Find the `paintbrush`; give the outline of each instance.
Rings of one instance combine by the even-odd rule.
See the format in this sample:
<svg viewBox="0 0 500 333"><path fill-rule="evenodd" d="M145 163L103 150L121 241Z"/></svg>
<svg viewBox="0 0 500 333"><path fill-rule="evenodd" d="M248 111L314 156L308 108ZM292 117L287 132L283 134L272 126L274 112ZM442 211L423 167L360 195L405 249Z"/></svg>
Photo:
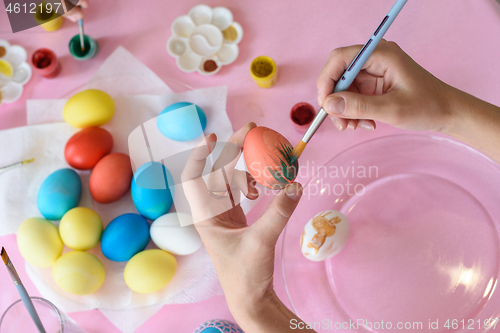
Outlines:
<svg viewBox="0 0 500 333"><path fill-rule="evenodd" d="M81 51L83 52L85 50L84 39L83 18L78 20L79 30L80 37Z"/></svg>
<svg viewBox="0 0 500 333"><path fill-rule="evenodd" d="M346 91L352 83L386 32L408 0L397 0L396 2L382 21L374 33L360 51L339 80L334 89L334 93L344 91ZM301 140L293 150L294 160L298 159L301 155L309 141L327 116L327 114L322 107Z"/></svg>
<svg viewBox="0 0 500 333"><path fill-rule="evenodd" d="M0 255L6 266L8 271L25 306L28 312L40 333L46 333L46 332L36 311L29 295L23 285L18 274L13 265L7 253L3 247L2 247Z"/></svg>
<svg viewBox="0 0 500 333"><path fill-rule="evenodd" d="M9 165L2 167L0 167L0 174L2 173L18 167L32 162L36 159L32 158L27 160L26 160Z"/></svg>

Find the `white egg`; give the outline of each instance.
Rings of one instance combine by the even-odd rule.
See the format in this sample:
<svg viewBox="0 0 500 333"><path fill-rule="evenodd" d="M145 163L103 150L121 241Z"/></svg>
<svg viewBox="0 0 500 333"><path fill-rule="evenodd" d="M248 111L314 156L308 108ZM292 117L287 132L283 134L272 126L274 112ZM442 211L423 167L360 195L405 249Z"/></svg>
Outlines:
<svg viewBox="0 0 500 333"><path fill-rule="evenodd" d="M155 220L151 226L150 231L151 238L156 245L161 249L177 255L187 255L196 252L201 247L202 243L198 233L194 227L192 218L189 214L181 213L168 213ZM180 220L183 220L183 227L181 227Z"/></svg>
<svg viewBox="0 0 500 333"><path fill-rule="evenodd" d="M332 210L328 210L320 213L313 217L305 226L301 236L300 244L303 255L308 259L314 261L320 261L328 259L339 253L346 246L350 233L350 225L348 220L342 213Z"/></svg>

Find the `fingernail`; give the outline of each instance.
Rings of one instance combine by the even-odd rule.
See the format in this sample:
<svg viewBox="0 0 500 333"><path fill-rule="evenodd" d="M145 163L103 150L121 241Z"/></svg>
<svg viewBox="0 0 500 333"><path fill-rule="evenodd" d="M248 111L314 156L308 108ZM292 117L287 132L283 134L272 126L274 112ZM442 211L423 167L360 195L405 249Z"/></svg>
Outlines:
<svg viewBox="0 0 500 333"><path fill-rule="evenodd" d="M335 127L340 131L342 131L343 127L339 119L337 118L332 118L332 121Z"/></svg>
<svg viewBox="0 0 500 333"><path fill-rule="evenodd" d="M301 185L297 183L293 183L285 188L285 193L288 198L292 201L294 202L298 202L301 196L303 189Z"/></svg>
<svg viewBox="0 0 500 333"><path fill-rule="evenodd" d="M358 125L358 126L366 130L370 131L374 131L374 129L373 125L366 123L361 123L359 124Z"/></svg>
<svg viewBox="0 0 500 333"><path fill-rule="evenodd" d="M340 114L344 113L345 109L345 102L343 98L339 97L334 97L327 100L325 107L326 105L326 111L331 114Z"/></svg>

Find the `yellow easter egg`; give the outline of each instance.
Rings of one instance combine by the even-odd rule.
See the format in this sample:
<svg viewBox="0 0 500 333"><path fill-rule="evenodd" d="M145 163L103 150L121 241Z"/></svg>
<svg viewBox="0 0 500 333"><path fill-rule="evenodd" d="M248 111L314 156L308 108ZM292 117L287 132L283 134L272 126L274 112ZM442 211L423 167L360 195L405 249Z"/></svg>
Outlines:
<svg viewBox="0 0 500 333"><path fill-rule="evenodd" d="M82 128L105 125L114 115L115 105L113 99L108 94L103 91L94 89L88 89L74 95L67 101L63 109L63 119L70 125L77 128Z"/></svg>
<svg viewBox="0 0 500 333"><path fill-rule="evenodd" d="M68 211L62 218L59 225L59 232L63 243L71 249L83 251L88 250L98 245L103 231L103 224L101 219L97 213L90 209L85 207L77 207Z"/></svg>
<svg viewBox="0 0 500 333"><path fill-rule="evenodd" d="M175 257L171 254L165 251L157 249L151 249L140 252L130 259L125 268L124 273L124 279L129 288L138 293L150 293L158 291L168 284L175 274L177 263Z"/></svg>
<svg viewBox="0 0 500 333"><path fill-rule="evenodd" d="M18 231L17 238L17 243L21 254L26 261L35 266L44 268L53 266L57 259L61 256L63 249L63 245L56 226L51 222L42 218L29 218L22 223Z"/></svg>
<svg viewBox="0 0 500 333"><path fill-rule="evenodd" d="M52 269L52 274L55 281L59 287L72 294L81 295L87 295L95 292L103 285L105 278L105 270L103 265L99 259L93 255L89 253L81 251L72 251L63 255L57 260Z"/></svg>

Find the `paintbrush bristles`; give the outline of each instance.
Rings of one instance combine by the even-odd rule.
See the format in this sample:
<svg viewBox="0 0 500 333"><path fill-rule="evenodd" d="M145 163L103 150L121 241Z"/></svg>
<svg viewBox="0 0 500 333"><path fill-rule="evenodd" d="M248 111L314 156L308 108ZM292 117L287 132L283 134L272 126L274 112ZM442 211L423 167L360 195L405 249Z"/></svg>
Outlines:
<svg viewBox="0 0 500 333"><path fill-rule="evenodd" d="M5 265L7 265L9 261L9 258L6 251L5 251L4 247L2 247L1 254L2 260L4 261Z"/></svg>
<svg viewBox="0 0 500 333"><path fill-rule="evenodd" d="M300 157L304 150L307 144L307 143L301 140L296 146L293 150L292 155L297 159Z"/></svg>
<svg viewBox="0 0 500 333"><path fill-rule="evenodd" d="M26 160L22 162L23 165L26 164L34 162L36 160L33 158Z"/></svg>

